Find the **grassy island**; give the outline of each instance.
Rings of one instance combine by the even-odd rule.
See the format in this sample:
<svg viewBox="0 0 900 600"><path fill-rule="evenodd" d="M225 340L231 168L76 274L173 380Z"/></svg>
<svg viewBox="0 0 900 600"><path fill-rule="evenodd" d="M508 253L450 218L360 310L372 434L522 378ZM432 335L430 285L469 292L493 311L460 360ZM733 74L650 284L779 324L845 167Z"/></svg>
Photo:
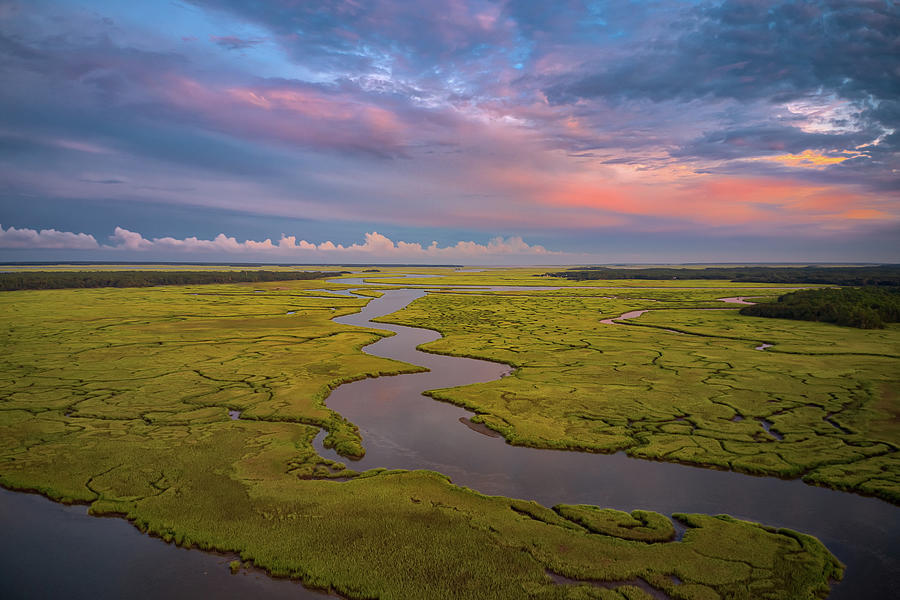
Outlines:
<svg viewBox="0 0 900 600"><path fill-rule="evenodd" d="M566 288L554 291L504 292L467 291L430 294L382 321L438 329L445 337L423 347L427 351L501 361L517 367L513 376L484 384L431 391L432 397L454 403L478 413L473 419L502 434L510 443L532 447L611 452L623 450L635 457L727 469L754 474L803 479L809 483L881 497L900 504L900 428L895 391L900 387L900 326L893 324L881 330L856 330L823 323L752 318L738 313L739 304L728 304L716 299L741 293L769 300L786 290L728 290L729 284L719 284L719 289L703 289L699 282L683 281L663 289L607 288ZM637 318L610 323L600 322L636 310L650 311Z"/></svg>
<svg viewBox="0 0 900 600"><path fill-rule="evenodd" d="M363 354L359 349L385 333L336 324L330 318L358 310L365 300L310 292L320 281L122 289L19 291L0 295L2 344L0 391L0 484L12 489L37 491L59 501L87 503L95 515L123 515L144 531L180 545L239 553L242 562L353 598L585 598L643 600L650 596L629 582L639 578L675 598L815 598L827 595L829 579L840 579L843 567L816 539L788 530L770 528L721 516L675 515L687 529L682 541L674 541L670 517L646 511L623 513L582 506L544 507L532 502L489 496L453 485L444 475L427 471L356 471L318 456L310 443L321 427L328 431L327 444L350 456L363 452L355 426L323 405L329 390L344 381L385 374L416 371L420 368ZM496 300L523 316L518 299L438 295L419 304L405 318L437 320L434 302L470 316L477 305L498 317ZM553 322L561 342L576 353L590 353L580 331L566 332L597 299L566 300L571 316ZM530 353L529 343L509 341L499 354ZM531 299L538 310L528 318L537 322L550 301ZM490 387L477 389L475 397L490 397ZM461 348L459 336L451 333L450 344ZM637 336L656 335L655 330L640 329ZM510 383L524 381L525 367ZM570 578L559 584L548 573ZM588 584L592 580L608 582L604 588Z"/></svg>

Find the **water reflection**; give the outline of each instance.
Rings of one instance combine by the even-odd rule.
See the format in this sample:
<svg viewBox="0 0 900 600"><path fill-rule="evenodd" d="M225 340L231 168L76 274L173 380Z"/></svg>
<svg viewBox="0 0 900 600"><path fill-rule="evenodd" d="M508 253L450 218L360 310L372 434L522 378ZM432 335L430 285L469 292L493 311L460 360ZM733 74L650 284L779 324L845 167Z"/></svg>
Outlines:
<svg viewBox="0 0 900 600"><path fill-rule="evenodd" d="M436 470L449 476L454 482L487 493L535 500L548 506L560 503L587 503L624 510L645 509L670 514L677 512L727 513L733 516L809 533L821 539L848 567L844 582L834 587L832 598L891 597L900 576L900 513L896 507L877 499L810 486L798 480L789 481L631 458L622 453L607 455L516 447L480 434L457 421L473 415L466 410L422 396L423 390L487 381L500 377L509 367L496 363L421 353L415 346L439 338L438 332L369 322L370 318L394 312L426 292L408 289L386 291L384 296L370 302L360 313L334 319L347 324L388 329L398 334L367 347L369 353L429 367L431 372L363 380L339 386L327 399L327 404L360 427L367 453L363 459L350 465L359 470L377 467ZM321 445L322 433L316 439L317 450L325 456L346 461Z"/></svg>
<svg viewBox="0 0 900 600"><path fill-rule="evenodd" d="M416 352L415 346L439 338L434 331L368 322L370 318L394 312L425 293L421 290L388 290L383 297L371 301L360 313L337 318L342 323L389 329L398 334L365 348L371 353L429 367L432 372L362 380L337 387L326 403L360 427L367 453L353 468L428 468L448 475L454 482L487 493L534 500L548 506L560 503L587 503L623 510L646 509L668 514L679 512L725 513L774 526L787 527L815 535L848 566L844 582L834 587L830 599L891 598L900 579L900 522L898 508L879 500L810 486L802 483L629 458L623 454L604 455L513 447L498 439L485 436L458 422L473 415L466 410L421 396L421 391L496 379L510 370L504 364ZM90 599L182 597L323 599L323 595L289 581L268 578L257 573L233 576L227 570L228 557L182 549L142 534L122 519L98 519L87 516L85 507L65 507L40 497L0 490L0 564L4 565L0 586L0 598L58 598ZM323 456L345 460L321 446L322 433L314 444Z"/></svg>
<svg viewBox="0 0 900 600"><path fill-rule="evenodd" d="M123 519L90 517L85 506L64 506L37 495L11 492L0 488L0 527L3 542L0 546L0 562L3 566L0 581L0 598L15 599L118 600L124 598L139 600L153 600L161 598L215 598L219 600L239 600L249 598L265 598L275 600L326 600L336 597L304 588L298 582L268 577L260 571L230 573L228 563L236 557L183 549L143 534Z"/></svg>

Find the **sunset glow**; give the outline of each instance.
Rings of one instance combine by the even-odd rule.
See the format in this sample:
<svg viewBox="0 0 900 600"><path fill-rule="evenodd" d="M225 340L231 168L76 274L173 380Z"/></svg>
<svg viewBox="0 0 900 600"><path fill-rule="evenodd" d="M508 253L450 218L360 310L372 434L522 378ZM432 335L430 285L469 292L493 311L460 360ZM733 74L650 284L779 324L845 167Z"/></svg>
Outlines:
<svg viewBox="0 0 900 600"><path fill-rule="evenodd" d="M118 226L152 240L233 239L261 259L283 260L287 246L253 246L253 240L293 239L351 247L373 231L421 247L459 248L460 242L489 247L492 238L522 239L528 248L544 247L548 254L524 252L514 262L568 262L756 260L900 261L896 63L900 10L893 3L808 1L590 2L541 3L513 1L313 3L212 0L130 3L95 0L0 0L0 65L5 83L0 90L1 221L5 227L70 234L81 259L125 259L127 245L115 251L105 240ZM0 252L7 261L64 257L59 240L49 246L5 245ZM179 260L184 245L153 246L154 258ZM713 256L703 249L710 239L728 243L728 255ZM208 245L205 259L226 259L233 247ZM317 259L313 250L296 245L289 256L299 262ZM390 259L396 251L370 246L371 260ZM509 253L483 254L484 262L509 260ZM462 251L442 254L449 261L469 260ZM76 234L91 235L98 245L89 249Z"/></svg>
<svg viewBox="0 0 900 600"><path fill-rule="evenodd" d="M772 157L769 159L793 167L812 167L817 168L840 163L854 156L826 156L817 153L811 150L806 150L799 154L789 154Z"/></svg>

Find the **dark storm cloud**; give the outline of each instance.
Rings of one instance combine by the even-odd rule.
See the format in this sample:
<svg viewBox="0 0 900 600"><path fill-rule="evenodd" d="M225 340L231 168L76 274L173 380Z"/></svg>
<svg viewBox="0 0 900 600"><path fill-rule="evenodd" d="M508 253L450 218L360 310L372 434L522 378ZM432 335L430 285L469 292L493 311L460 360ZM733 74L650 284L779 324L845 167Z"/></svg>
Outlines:
<svg viewBox="0 0 900 600"><path fill-rule="evenodd" d="M641 40L630 55L608 62L595 61L584 63L582 71L565 76L548 88L548 97L557 102L566 102L581 98L648 98L655 101L717 97L741 100L764 99L783 102L799 98L823 88L850 99L892 99L900 92L900 75L897 57L900 53L900 15L894 3L868 0L804 2L729 0L717 5L707 5L684 11L682 18L650 39Z"/></svg>
<svg viewBox="0 0 900 600"><path fill-rule="evenodd" d="M890 132L900 130L900 11L894 2L867 0L782 1L728 0L720 3L706 3L682 11L677 18L639 38L631 38L630 52L585 60L567 73L546 78L545 87L549 100L558 105L589 101L603 101L625 106L642 101L657 103L701 103L730 102L747 110L734 109L701 135L669 146L672 157L729 160L814 150L828 153L859 148L862 158L827 167L828 178L848 182L854 180L883 190L897 180L897 137ZM760 117L761 107L791 103L812 104L809 110L787 115ZM825 107L843 104L843 111L811 124L803 121ZM676 121L690 114L671 114Z"/></svg>
<svg viewBox="0 0 900 600"><path fill-rule="evenodd" d="M821 149L826 151L837 152L863 144L878 136L876 132L866 131L847 133L809 133L795 127L766 125L758 127L735 128L707 133L672 152L674 157L689 157L722 160L736 159L748 156L762 156L776 154L797 154L809 148Z"/></svg>
<svg viewBox="0 0 900 600"><path fill-rule="evenodd" d="M897 204L883 199L897 184L898 121L897 8L887 2L767 1L744 2L448 0L344 2L210 0L141 2L25 0L16 16L0 14L0 183L24 197L76 197L85 202L152 202L326 220L371 219L439 230L450 226L516 233L519 228L562 231L619 227L626 231L723 227L768 229L774 214L785 227L819 227L824 220L841 227L897 218Z"/></svg>

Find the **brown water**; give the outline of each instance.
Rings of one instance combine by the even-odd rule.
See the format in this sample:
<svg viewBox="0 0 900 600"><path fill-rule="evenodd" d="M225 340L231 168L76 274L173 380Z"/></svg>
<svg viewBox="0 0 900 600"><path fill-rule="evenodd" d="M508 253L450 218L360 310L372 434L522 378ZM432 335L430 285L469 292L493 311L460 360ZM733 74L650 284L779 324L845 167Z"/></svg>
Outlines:
<svg viewBox="0 0 900 600"><path fill-rule="evenodd" d="M747 300L747 297L741 296L737 296L739 297L735 297L719 298L718 300L728 303L738 304L743 305L752 305L757 304Z"/></svg>
<svg viewBox="0 0 900 600"><path fill-rule="evenodd" d="M612 325L616 325L616 321L637 318L651 310L635 310L624 313L622 315L613 318L600 320L600 323Z"/></svg>

